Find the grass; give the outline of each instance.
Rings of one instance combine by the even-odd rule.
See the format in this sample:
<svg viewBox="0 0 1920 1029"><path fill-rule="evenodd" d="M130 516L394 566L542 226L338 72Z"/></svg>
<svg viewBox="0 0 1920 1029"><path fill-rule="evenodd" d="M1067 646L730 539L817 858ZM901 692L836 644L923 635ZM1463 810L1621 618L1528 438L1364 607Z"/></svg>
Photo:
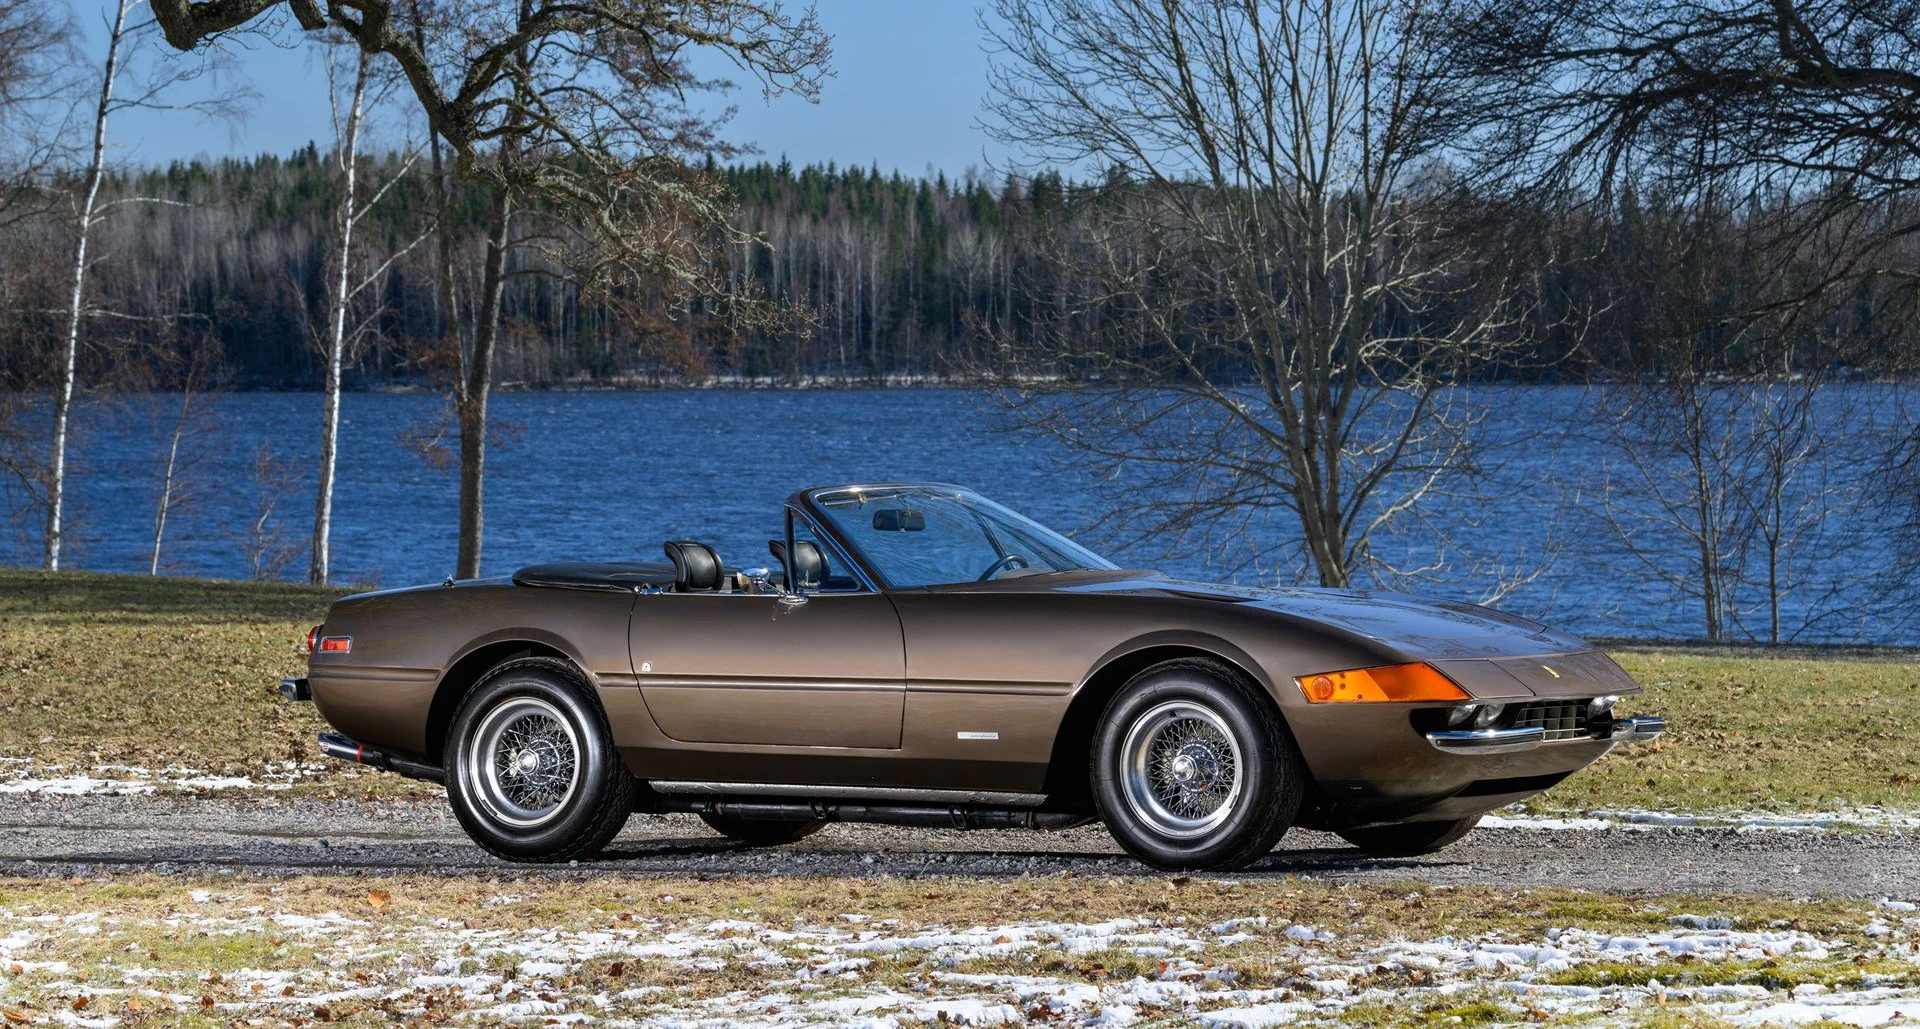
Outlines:
<svg viewBox="0 0 1920 1029"><path fill-rule="evenodd" d="M1912 942L1920 926L1859 902L1675 896L1626 899L1565 891L1346 886L1299 880L1222 883L1195 879L1058 877L991 881L770 877L685 879L426 877L134 877L0 881L0 1003L16 1025L49 1024L73 1014L117 1017L124 1025L449 1025L676 1019L691 1024L817 1024L847 1020L846 1002L896 1025L940 1025L941 1004L1010 1004L1028 1024L1074 1024L1124 1001L1146 1025L1191 1025L1208 1013L1275 1003L1300 1004L1308 1023L1385 1029L1519 1024L1683 1026L1720 1025L1720 999L1691 997L1688 985L1753 984L1768 994L1739 1004L1781 1003L1798 984L1913 990ZM1566 941L1569 929L1596 939L1666 937L1677 912L1729 916L1743 929L1789 934L1826 949L1773 962L1665 955L1613 961ZM1513 944L1561 947L1560 967L1476 963L1466 949ZM1601 993L1567 1002L1533 995L1532 984L1597 986ZM1415 966L1407 948L1439 944L1447 956ZM1350 969L1345 987L1324 988L1328 967ZM1286 932L1314 926L1311 940Z"/></svg>
<svg viewBox="0 0 1920 1029"><path fill-rule="evenodd" d="M325 728L309 706L283 703L272 692L279 678L302 671L301 640L339 591L302 586L11 570L0 573L0 756L82 771L117 765L192 768L215 774L270 776L277 762L318 762L312 738ZM1541 810L1645 809L1811 811L1863 806L1920 808L1920 775L1910 741L1920 733L1920 666L1910 661L1845 657L1628 648L1614 654L1648 689L1623 709L1663 712L1673 727L1659 744L1622 748L1535 802ZM422 794L430 788L407 780L330 763L293 787L300 794L397 796Z"/></svg>
<svg viewBox="0 0 1920 1029"><path fill-rule="evenodd" d="M1731 656L1659 649L1625 649L1613 654L1647 691L1623 705L1623 712L1658 712L1669 718L1669 735L1655 744L1620 748L1592 768L1558 786L1543 798L1547 807L1579 809L1631 807L1674 810L1739 809L1792 812L1870 806L1912 810L1920 807L1920 772L1911 742L1920 731L1920 664L1907 660L1765 656L1764 652Z"/></svg>
<svg viewBox="0 0 1920 1029"><path fill-rule="evenodd" d="M84 773L121 766L193 768L211 774L262 777L276 763L317 761L313 737L325 727L309 705L284 704L273 693L279 679L304 671L304 635L341 591L275 583L267 584L0 569L0 711L0 757L32 758L38 775L51 766ZM382 789L385 777L330 772L312 789Z"/></svg>

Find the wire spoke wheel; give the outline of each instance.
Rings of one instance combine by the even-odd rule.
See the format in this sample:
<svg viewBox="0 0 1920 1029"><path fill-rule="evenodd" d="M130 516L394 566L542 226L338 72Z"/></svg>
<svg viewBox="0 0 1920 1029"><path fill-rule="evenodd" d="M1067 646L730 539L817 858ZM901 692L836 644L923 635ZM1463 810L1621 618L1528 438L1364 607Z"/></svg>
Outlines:
<svg viewBox="0 0 1920 1029"><path fill-rule="evenodd" d="M469 789L489 815L505 825L520 829L541 826L561 814L580 785L581 745L573 725L557 706L537 696L510 697L488 711L473 733L464 769Z"/></svg>
<svg viewBox="0 0 1920 1029"><path fill-rule="evenodd" d="M1186 699L1159 704L1142 713L1129 726L1121 749L1123 794L1133 814L1159 833L1172 838L1189 839L1205 835L1231 818L1241 795L1243 760L1239 742L1223 717L1208 707Z"/></svg>

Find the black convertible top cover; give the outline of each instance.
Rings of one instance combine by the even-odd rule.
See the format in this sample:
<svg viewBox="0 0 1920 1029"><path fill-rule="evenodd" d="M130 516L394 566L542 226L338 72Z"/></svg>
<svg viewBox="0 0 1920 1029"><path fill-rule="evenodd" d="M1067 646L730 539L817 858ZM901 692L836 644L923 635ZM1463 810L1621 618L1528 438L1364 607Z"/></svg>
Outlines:
<svg viewBox="0 0 1920 1029"><path fill-rule="evenodd" d="M647 585L663 589L671 587L676 580L673 565L662 562L576 562L534 565L516 571L511 578L520 586L632 592Z"/></svg>

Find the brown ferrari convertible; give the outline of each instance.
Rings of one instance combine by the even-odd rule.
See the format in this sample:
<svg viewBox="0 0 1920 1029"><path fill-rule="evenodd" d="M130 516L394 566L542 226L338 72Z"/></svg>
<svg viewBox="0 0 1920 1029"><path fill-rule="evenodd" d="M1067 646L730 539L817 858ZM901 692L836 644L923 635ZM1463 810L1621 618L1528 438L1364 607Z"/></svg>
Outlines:
<svg viewBox="0 0 1920 1029"><path fill-rule="evenodd" d="M577 859L606 847L632 812L694 812L723 835L758 845L795 841L834 819L929 826L1063 828L1099 819L1136 858L1168 869L1240 867L1266 854L1290 825L1330 830L1373 855L1429 853L1463 836L1485 812L1541 792L1622 743L1660 736L1662 719L1614 717L1615 700L1640 688L1616 663L1578 638L1479 606L1388 593L1220 586L1118 568L1058 533L966 489L941 484L878 484L805 490L789 499L766 566L736 569L699 541L666 542L667 563L543 564L507 576L376 592L341 599L309 637L309 675L281 683L288 698L313 701L335 730L319 739L324 754L446 784L452 808L475 841L499 856L532 862Z"/></svg>

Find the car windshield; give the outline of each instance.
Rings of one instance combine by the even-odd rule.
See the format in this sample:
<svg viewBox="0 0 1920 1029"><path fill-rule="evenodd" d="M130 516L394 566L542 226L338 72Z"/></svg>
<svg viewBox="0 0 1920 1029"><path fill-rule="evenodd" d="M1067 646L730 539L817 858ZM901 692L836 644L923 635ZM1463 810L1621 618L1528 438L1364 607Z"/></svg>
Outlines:
<svg viewBox="0 0 1920 1029"><path fill-rule="evenodd" d="M948 487L918 486L885 486L820 491L813 497L843 540L858 549L891 588L908 588L1086 569L1114 569L1115 565L1040 524L969 491Z"/></svg>

